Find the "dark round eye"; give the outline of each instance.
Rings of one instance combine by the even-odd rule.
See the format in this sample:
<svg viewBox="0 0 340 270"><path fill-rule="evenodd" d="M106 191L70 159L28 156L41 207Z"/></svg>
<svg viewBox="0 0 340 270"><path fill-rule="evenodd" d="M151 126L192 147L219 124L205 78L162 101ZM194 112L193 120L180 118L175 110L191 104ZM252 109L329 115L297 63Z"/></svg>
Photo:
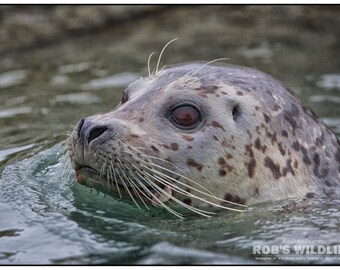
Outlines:
<svg viewBox="0 0 340 270"><path fill-rule="evenodd" d="M121 104L123 104L128 101L128 96L126 92L123 92L123 94L121 100Z"/></svg>
<svg viewBox="0 0 340 270"><path fill-rule="evenodd" d="M191 105L183 105L177 107L173 109L170 115L172 122L178 127L184 129L190 129L196 127L197 124L200 123L201 119L201 115L198 109Z"/></svg>

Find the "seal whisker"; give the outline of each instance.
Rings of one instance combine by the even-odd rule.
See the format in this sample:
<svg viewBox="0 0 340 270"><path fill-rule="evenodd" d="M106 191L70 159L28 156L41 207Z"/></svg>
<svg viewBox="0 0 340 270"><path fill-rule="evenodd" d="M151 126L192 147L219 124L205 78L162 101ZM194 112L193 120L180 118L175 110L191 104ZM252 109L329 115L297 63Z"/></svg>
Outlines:
<svg viewBox="0 0 340 270"><path fill-rule="evenodd" d="M111 171L111 167L109 165L106 170L107 185L110 192L111 188L111 186L113 183L113 175Z"/></svg>
<svg viewBox="0 0 340 270"><path fill-rule="evenodd" d="M191 73L191 74L186 80L185 78L185 82L186 82L194 75L200 70L204 68L206 66L213 63L220 61L227 60L231 60L228 58L217 58L219 59L215 59L204 64ZM189 75L190 71L185 75L184 74L183 79L184 77Z"/></svg>
<svg viewBox="0 0 340 270"><path fill-rule="evenodd" d="M147 62L148 72L150 78L151 75L150 62L152 57L155 53L156 52L152 52L149 56Z"/></svg>
<svg viewBox="0 0 340 270"><path fill-rule="evenodd" d="M132 179L124 173L124 175L128 178L126 178L129 183L131 186L133 190L136 195L149 210L149 208L148 207L140 195L139 192L141 192L140 188L134 183L134 179L135 180L140 183L139 179L138 179L135 177ZM132 172L128 166L127 166L123 163L121 163L122 166L126 168L126 169L130 171L130 175L131 175L131 171ZM119 162L121 162L120 160Z"/></svg>
<svg viewBox="0 0 340 270"><path fill-rule="evenodd" d="M163 48L159 56L156 67L155 74L158 74L158 70L159 66L163 53L167 47L169 45L173 42L179 39L177 38L173 38L175 39L170 40Z"/></svg>
<svg viewBox="0 0 340 270"><path fill-rule="evenodd" d="M173 214L178 217L183 219L183 217L181 214L169 207L165 204L149 190L145 185L141 183L143 188L158 204L169 212ZM155 187L159 187L152 182L152 181L147 181L150 186ZM148 178L143 178L143 176L137 172L137 173L141 178L146 179ZM132 164L136 169L140 171L141 170ZM152 202L155 202L151 200L149 200ZM144 175L144 172L143 173Z"/></svg>
<svg viewBox="0 0 340 270"><path fill-rule="evenodd" d="M202 188L212 195L213 196L215 195L210 192L212 191L210 191L203 186L191 179L183 175L176 172L170 170L162 166L158 165L154 163L152 165L156 166L168 172L173 173L173 174L178 176L191 182ZM162 159L155 157L147 155L140 154L142 155L140 156L144 156L150 158L151 158L165 162L176 167L179 171L184 171L182 170L172 163L163 159ZM193 187L191 186L186 186L191 188ZM140 161L144 161L142 160L140 159Z"/></svg>
<svg viewBox="0 0 340 270"><path fill-rule="evenodd" d="M169 198L171 199L182 206L198 214L208 217L210 217L205 214L211 215L214 215L215 213L203 210L196 208L184 203L176 198L172 196ZM166 186L170 186L174 188L174 190L178 192L179 193L192 197L196 197L184 190L180 189L175 185L160 178L152 175L146 172L144 173L147 174L158 182ZM157 188L157 189L161 189L163 194L164 193L166 192L158 186L156 184Z"/></svg>
<svg viewBox="0 0 340 270"><path fill-rule="evenodd" d="M157 177L157 181L158 179L161 183L172 186L178 192L191 197L209 204L219 208L221 208L233 211L240 212L244 212L244 210L241 210L228 207L213 203L213 202L208 201L203 198L198 197L193 194L189 193L175 185L163 179ZM207 195L206 193L200 192L201 193L205 195ZM159 171L153 171L156 173ZM165 175L161 174L163 175L161 176L167 176ZM245 205L241 205L239 206L243 206ZM231 203L234 204L236 203Z"/></svg>
<svg viewBox="0 0 340 270"><path fill-rule="evenodd" d="M174 164L164 159L144 154L142 154L138 151L134 149L141 149L148 150L147 148L141 147L130 147L131 149L136 151L136 152L140 153L141 156L144 157L155 159L166 163L173 166L178 170L184 173L184 171ZM214 196L214 194L203 186L198 183L195 181L183 175L176 172L170 170L164 167L160 166L160 168L164 170L172 173L177 176L187 180L197 185L205 190L213 196ZM136 157L134 158L137 159L140 161L146 162L145 161ZM157 165L153 163L153 165L158 166L160 165ZM190 187L191 189L191 186Z"/></svg>
<svg viewBox="0 0 340 270"><path fill-rule="evenodd" d="M102 166L101 167L99 174L99 179L102 180L103 178L104 172L107 165L106 164L106 160L104 160L104 162Z"/></svg>
<svg viewBox="0 0 340 270"><path fill-rule="evenodd" d="M177 180L177 179L171 177L156 170L154 170L154 173L156 173L171 180L176 182L177 183L196 191L211 198L215 199L219 201L228 203L234 205L243 207L247 207L246 205L240 204L222 199L217 197L212 194L212 195L206 193L200 190L186 184ZM159 165L152 163L152 166L154 166L164 170L168 172L173 173L178 175L178 174ZM183 178L194 183L194 181L184 176L183 177ZM136 158L137 159L142 162L144 162L144 160ZM143 165L142 166L144 167L148 169L149 169L147 166ZM198 185L201 187L203 187L202 186L196 183Z"/></svg>
<svg viewBox="0 0 340 270"><path fill-rule="evenodd" d="M130 197L138 208L141 209L139 205L134 198L131 193L124 180L127 178L125 178L121 175L120 175L119 171L120 171L124 174L125 174L124 172L119 165L119 163L115 163L117 164L117 174L120 176L121 182L122 183L124 188L129 195ZM119 158L117 157L116 157L119 162L121 162Z"/></svg>
<svg viewBox="0 0 340 270"><path fill-rule="evenodd" d="M116 188L120 198L122 198L121 192L120 191L120 187L119 187L117 178L115 172L114 168L115 168L112 162L112 160L110 162L111 166L109 166L110 171L113 179L111 180L114 181L115 181ZM111 158L112 159L112 157L110 154Z"/></svg>
<svg viewBox="0 0 340 270"><path fill-rule="evenodd" d="M160 70L159 72L166 68L168 65L164 65Z"/></svg>
<svg viewBox="0 0 340 270"><path fill-rule="evenodd" d="M216 73L210 73L203 76L200 76L199 79L202 80L202 79L210 76L216 74L218 74L218 72L214 72ZM182 77L182 80L183 78L185 82L183 83L186 83L187 86L189 86L193 83L192 79L191 81L185 79L185 77Z"/></svg>
<svg viewBox="0 0 340 270"><path fill-rule="evenodd" d="M182 206L198 214L207 217L211 217L208 215L212 215L216 213L206 211L196 208L184 203L173 196L170 196L170 199ZM176 186L157 177L153 176L146 172L144 173L147 174L154 179L160 183L164 184L168 186L174 187L174 191L175 189L178 193L180 189L176 189ZM168 195L168 193L166 192L161 188L153 183L152 184L153 186L162 193L166 195Z"/></svg>

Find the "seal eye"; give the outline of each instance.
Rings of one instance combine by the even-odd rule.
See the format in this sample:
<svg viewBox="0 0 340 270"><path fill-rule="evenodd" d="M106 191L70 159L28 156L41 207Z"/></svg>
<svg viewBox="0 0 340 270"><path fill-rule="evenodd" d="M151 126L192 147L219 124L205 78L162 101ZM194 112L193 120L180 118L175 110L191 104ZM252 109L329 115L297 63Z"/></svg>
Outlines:
<svg viewBox="0 0 340 270"><path fill-rule="evenodd" d="M126 92L123 92L123 94L121 100L121 104L123 104L128 101L128 96Z"/></svg>
<svg viewBox="0 0 340 270"><path fill-rule="evenodd" d="M196 126L201 120L201 115L197 108L191 105L183 105L173 109L170 116L173 123L173 124L182 129L190 129L196 127Z"/></svg>

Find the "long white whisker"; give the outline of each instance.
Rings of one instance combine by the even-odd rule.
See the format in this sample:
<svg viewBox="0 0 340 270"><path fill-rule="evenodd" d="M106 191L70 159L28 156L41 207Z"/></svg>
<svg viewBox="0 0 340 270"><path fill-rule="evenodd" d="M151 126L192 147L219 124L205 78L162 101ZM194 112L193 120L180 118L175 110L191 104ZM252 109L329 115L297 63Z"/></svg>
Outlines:
<svg viewBox="0 0 340 270"><path fill-rule="evenodd" d="M149 78L151 75L150 62L152 57L155 53L156 52L153 52L149 55L147 63Z"/></svg>
<svg viewBox="0 0 340 270"><path fill-rule="evenodd" d="M165 204L158 198L143 184L143 186L144 190L148 191L148 192L150 195L158 204L169 212L180 218L183 218L183 216L179 213L169 207ZM159 187L152 182L152 181L149 181L150 186L155 187ZM141 177L143 176L138 173L137 174ZM152 202L154 202L153 200ZM143 173L144 175L144 172Z"/></svg>
<svg viewBox="0 0 340 270"><path fill-rule="evenodd" d="M125 174L124 172L119 165L119 163L116 163L118 168L120 169L116 171L119 175L124 188L129 195L130 197L138 208L141 209L139 205L134 198L131 193L124 180L125 179L127 179L127 177L123 178L121 174L120 176L119 170L120 171L124 174ZM117 158L119 157L116 157L119 162L122 162Z"/></svg>
<svg viewBox="0 0 340 270"><path fill-rule="evenodd" d="M140 195L139 192L143 194L145 197L145 195L135 183L134 180L138 181L138 183L140 183L139 179L135 176L134 175L134 179L130 179L128 176L129 180L128 180L130 184L133 189L133 190L136 195L142 202L146 207L148 210L149 208ZM130 175L133 173L131 169L129 167L122 163L122 167L123 165L128 171L129 169Z"/></svg>
<svg viewBox="0 0 340 270"><path fill-rule="evenodd" d="M196 199L214 206L225 209L238 212L244 212L244 210L236 209L221 205L211 202L203 198L197 196L193 194L181 189L177 186L176 186L161 178L157 177L157 180L163 184L172 186L176 191L180 193ZM158 173L162 176L166 177L167 176L157 171L153 171L153 172L158 174Z"/></svg>
<svg viewBox="0 0 340 270"><path fill-rule="evenodd" d="M180 205L196 213L202 215L206 217L211 217L208 215L212 215L215 214L215 213L202 210L195 208L189 205L184 203L176 198L172 196L170 198ZM165 183L166 185L171 186L175 188L176 187L172 184L168 182L162 181L160 178L153 176L150 174L146 172L143 172L154 179L159 182L163 184ZM153 186L162 193L166 195L164 196L168 196L168 193L161 188L157 185L153 183ZM178 189L174 189L177 191L178 191ZM208 214L205 214L206 213Z"/></svg>
<svg viewBox="0 0 340 270"><path fill-rule="evenodd" d="M229 58L218 58L220 59L216 59L208 62L204 64L193 72L185 81L187 82L188 80L200 70L206 66L215 62L226 60L229 60ZM184 77L187 75L188 75L187 73Z"/></svg>
<svg viewBox="0 0 340 270"><path fill-rule="evenodd" d="M224 200L215 196L208 194L200 190L186 184L182 182L178 181L178 180L160 172L160 171L155 170L154 172L158 174L163 177L167 178L180 184L185 187L187 187L197 192L214 199L234 205L240 206L243 207L248 207L245 205L236 203ZM154 166L169 172L172 173L177 174L159 165L153 163L152 166ZM145 161L136 157L135 159L137 159L140 161L145 163ZM194 181L185 177L183 178L186 179L193 182ZM140 164L144 167L148 169L149 169L148 167L142 164ZM224 207L219 205L218 205L220 207Z"/></svg>
<svg viewBox="0 0 340 270"><path fill-rule="evenodd" d="M187 180L190 182L191 182L205 190L213 196L214 196L210 191L203 186L191 179L187 177L176 172L172 171L168 169L153 163L153 165L158 167L168 172L170 172L175 175ZM165 162L176 167L179 171L184 171L182 170L172 163L168 161L155 157L147 155L141 154L141 156L142 156L158 160ZM191 188L193 188L190 186L186 186ZM143 161L142 159L141 161ZM215 196L214 198L216 198Z"/></svg>
<svg viewBox="0 0 340 270"><path fill-rule="evenodd" d="M214 194L203 186L189 178L183 175L173 171L167 169L161 166L158 167L162 169L163 169L187 180L195 184L209 193L213 196L214 196ZM178 170L183 173L185 173L184 171L174 164L164 159L144 154L139 154L143 157L145 157L155 159L163 162L173 166ZM140 152L136 150L136 149L141 149L148 150L147 148L143 147L134 147L135 149L134 149L132 148L130 149L137 151L135 152ZM144 161L144 160L136 158L134 159L138 159L140 161ZM157 165L153 163L153 165L157 166L159 165ZM217 198L217 199L219 198L215 197L213 198Z"/></svg>
<svg viewBox="0 0 340 270"><path fill-rule="evenodd" d="M122 198L121 191L120 193L120 188L118 184L118 182L114 168L115 168L115 167L112 162L112 157L110 154L111 160L110 159L111 168L109 165L109 170L111 173L112 177L112 181L115 181L116 187L118 193L120 198Z"/></svg>
<svg viewBox="0 0 340 270"><path fill-rule="evenodd" d="M169 45L173 42L179 39L177 38L173 38L175 39L170 40L163 48L160 54L157 62L155 74L156 73L157 75L158 71L159 65L164 51L167 47Z"/></svg>

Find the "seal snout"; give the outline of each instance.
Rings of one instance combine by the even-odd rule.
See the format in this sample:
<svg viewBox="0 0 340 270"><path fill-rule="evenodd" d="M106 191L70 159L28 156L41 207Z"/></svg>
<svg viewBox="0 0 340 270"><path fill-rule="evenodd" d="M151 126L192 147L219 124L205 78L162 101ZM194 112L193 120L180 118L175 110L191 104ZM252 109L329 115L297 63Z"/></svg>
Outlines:
<svg viewBox="0 0 340 270"><path fill-rule="evenodd" d="M99 138L103 137L104 133L110 128L106 125L99 125L87 118L81 120L78 124L78 136L79 140L84 142L88 145L89 144L93 141Z"/></svg>

